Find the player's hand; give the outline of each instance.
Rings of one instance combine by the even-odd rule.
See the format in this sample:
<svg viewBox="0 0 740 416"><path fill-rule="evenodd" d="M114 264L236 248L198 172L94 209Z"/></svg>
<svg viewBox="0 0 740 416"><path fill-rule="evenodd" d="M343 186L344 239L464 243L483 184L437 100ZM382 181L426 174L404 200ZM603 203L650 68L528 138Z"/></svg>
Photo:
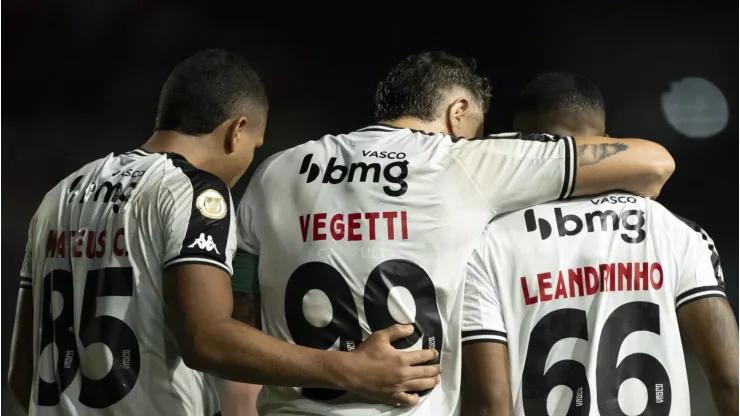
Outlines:
<svg viewBox="0 0 740 416"><path fill-rule="evenodd" d="M414 392L431 389L440 383L441 366L437 364L431 365L421 365L437 359L439 353L434 349L429 349L417 351L404 351L398 350L391 345L392 341L404 338L413 334L414 327L410 325L396 325L374 333L357 348L351 355L352 362L350 367L353 373L348 390L352 391L371 400L391 405L409 406L416 405L419 401L419 395Z"/></svg>

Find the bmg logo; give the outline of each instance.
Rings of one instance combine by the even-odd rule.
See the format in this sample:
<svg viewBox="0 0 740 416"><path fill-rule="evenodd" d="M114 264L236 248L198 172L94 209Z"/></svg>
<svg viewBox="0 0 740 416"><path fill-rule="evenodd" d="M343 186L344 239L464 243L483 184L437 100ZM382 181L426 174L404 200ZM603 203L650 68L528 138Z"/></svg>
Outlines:
<svg viewBox="0 0 740 416"><path fill-rule="evenodd" d="M324 170L323 176L321 180L323 184L339 184L346 180L348 182L368 182L379 183L382 173L383 180L390 185L383 186L383 190L388 196L398 197L406 193L408 185L405 180L408 175L408 161L404 160L396 161L388 164L383 167L378 163L367 163L361 162L351 163L348 167L337 163L337 157L332 157ZM308 154L303 159L299 174L307 174L307 178L306 183L310 183L316 180L319 176L322 170L320 166L311 162L313 154Z"/></svg>
<svg viewBox="0 0 740 416"><path fill-rule="evenodd" d="M641 210L625 210L620 215L611 210L590 212L585 214L584 219L574 214L563 214L561 207L554 209L556 227L559 237L563 237L576 235L583 231L585 221L587 232L594 232L596 228L595 223L598 218L602 231L611 231L615 232L621 229L626 230L620 235L622 240L628 243L638 244L645 240L646 234L644 227L646 223L645 213ZM534 209L529 209L524 212L526 228L528 232L534 232L539 228L541 239L546 240L552 235L552 226L547 220L535 217ZM608 229L611 223L611 230Z"/></svg>

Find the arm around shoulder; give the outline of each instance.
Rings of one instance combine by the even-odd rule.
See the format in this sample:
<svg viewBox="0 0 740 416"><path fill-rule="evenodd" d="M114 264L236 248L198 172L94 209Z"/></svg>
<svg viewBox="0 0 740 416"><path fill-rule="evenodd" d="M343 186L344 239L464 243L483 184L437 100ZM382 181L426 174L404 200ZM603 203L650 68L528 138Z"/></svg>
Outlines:
<svg viewBox="0 0 740 416"><path fill-rule="evenodd" d="M584 137L575 137L577 160L577 168L573 196L577 196L597 194L614 190L620 190L647 197L656 197L675 169L675 163L673 158L663 146L657 143L641 139L623 139L604 137Z"/></svg>
<svg viewBox="0 0 740 416"><path fill-rule="evenodd" d="M573 196L592 195L614 190L620 190L647 197L656 197L675 169L675 163L673 158L663 146L657 143L641 139L623 139L604 137L584 137L575 137L577 160L576 176Z"/></svg>

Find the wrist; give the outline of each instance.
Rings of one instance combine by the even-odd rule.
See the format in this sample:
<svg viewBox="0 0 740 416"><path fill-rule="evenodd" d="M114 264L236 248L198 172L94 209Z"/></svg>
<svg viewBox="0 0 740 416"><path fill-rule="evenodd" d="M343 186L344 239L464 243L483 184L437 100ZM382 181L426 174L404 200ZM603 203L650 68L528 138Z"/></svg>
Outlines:
<svg viewBox="0 0 740 416"><path fill-rule="evenodd" d="M356 360L353 360L353 354L348 352L334 351L325 351L322 357L325 363L324 366L326 369L325 373L327 378L326 382L328 388L351 391L356 386L355 365Z"/></svg>

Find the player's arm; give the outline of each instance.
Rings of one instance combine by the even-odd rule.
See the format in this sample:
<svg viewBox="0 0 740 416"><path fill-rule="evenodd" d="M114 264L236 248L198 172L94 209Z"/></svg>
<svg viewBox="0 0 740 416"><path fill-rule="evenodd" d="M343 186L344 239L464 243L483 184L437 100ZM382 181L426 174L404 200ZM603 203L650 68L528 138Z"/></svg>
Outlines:
<svg viewBox="0 0 740 416"><path fill-rule="evenodd" d="M261 330L261 302L257 277L258 263L258 255L237 248L233 263L234 272L232 279L233 302L234 302L232 318ZM223 416L236 415L257 415L256 407L257 399L261 386L252 384L241 383L224 380L221 384L221 393L220 398ZM237 235L243 234L238 231Z"/></svg>
<svg viewBox="0 0 740 416"><path fill-rule="evenodd" d="M712 395L718 414L723 416L738 415L738 391L739 387L738 382L738 325L731 308L726 299L718 297L709 297L692 302L680 308L677 315L681 334L694 352L708 380Z"/></svg>
<svg viewBox="0 0 740 416"><path fill-rule="evenodd" d="M462 175L471 178L476 190L496 215L554 200L583 195L596 194L614 190L621 190L640 195L656 196L674 170L674 162L667 150L658 144L640 139L623 139L600 137L566 137L536 134L508 133L470 141L461 140L453 144L449 152L461 167Z"/></svg>
<svg viewBox="0 0 740 416"><path fill-rule="evenodd" d="M229 191L223 183L204 173L200 173L179 189L177 184L165 187L160 206L166 250L165 262L164 293L173 328L183 360L190 367L229 380L247 383L287 386L329 388L354 391L365 396L387 403L416 404L418 396L404 392L429 389L438 383L439 366L418 365L436 358L436 350L405 352L394 349L390 341L410 335L414 331L412 326L397 326L374 334L354 352L324 351L302 347L279 340L232 318L233 306L231 283L231 257L235 251L236 235ZM199 201L198 195L208 195L208 201Z"/></svg>
<svg viewBox="0 0 740 416"><path fill-rule="evenodd" d="M681 335L694 352L708 379L716 409L720 415L738 415L738 364L738 324L724 294L724 281L720 259L713 241L701 228L692 222L679 217L686 225L682 233L675 238L675 243L678 248L678 259L685 259L679 278L676 300L677 316Z"/></svg>
<svg viewBox="0 0 740 416"><path fill-rule="evenodd" d="M30 284L22 278L18 296L14 326L11 343L10 362L8 381L10 390L27 414L29 409L32 386L33 368L33 298Z"/></svg>
<svg viewBox="0 0 740 416"><path fill-rule="evenodd" d="M233 264L234 272L232 280L233 299L234 303L233 318L261 330L261 299L259 290L258 273L259 256L243 249L239 248L236 252Z"/></svg>
<svg viewBox="0 0 740 416"><path fill-rule="evenodd" d="M34 369L33 344L33 325L34 313L32 288L33 266L32 256L34 244L36 216L35 214L30 223L27 242L20 274L20 286L18 294L14 326L11 343L8 383L11 391L27 414L29 409Z"/></svg>
<svg viewBox="0 0 740 416"><path fill-rule="evenodd" d="M467 267L463 306L462 351L462 416L514 415L509 375L508 352L506 340L506 329L498 293L492 274L492 269L488 260L486 234L485 232Z"/></svg>

